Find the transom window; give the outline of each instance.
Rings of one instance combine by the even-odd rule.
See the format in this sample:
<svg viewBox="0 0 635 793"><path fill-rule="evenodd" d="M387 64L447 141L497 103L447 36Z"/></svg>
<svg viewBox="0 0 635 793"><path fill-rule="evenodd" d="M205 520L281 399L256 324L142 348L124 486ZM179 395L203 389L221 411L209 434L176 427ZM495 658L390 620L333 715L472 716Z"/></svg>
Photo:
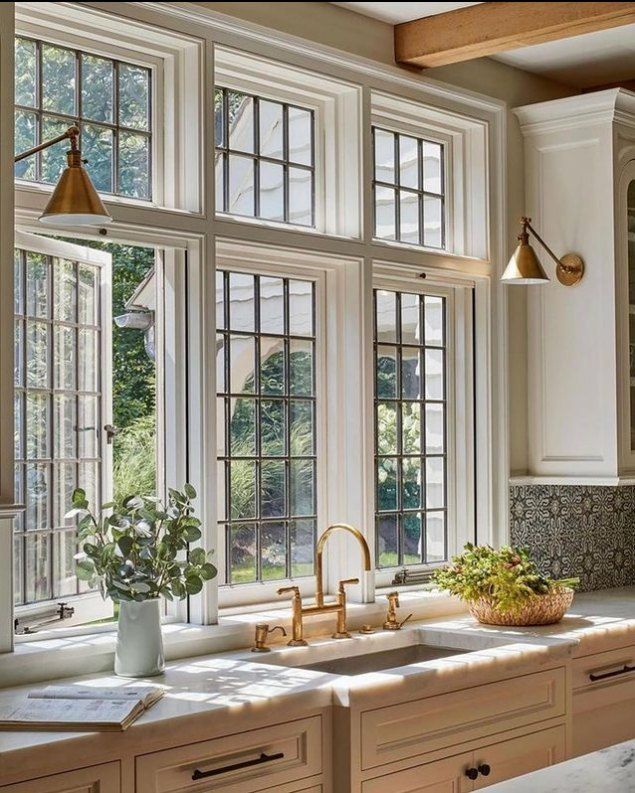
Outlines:
<svg viewBox="0 0 635 793"><path fill-rule="evenodd" d="M78 125L81 131L80 145L93 183L99 192L140 199L152 198L151 159L152 146L151 107L151 74L148 68L19 36L15 41L15 153L26 150L65 131L72 124ZM56 183L65 165L64 153L68 147L68 142L62 142L15 165L16 178L33 182Z"/></svg>
<svg viewBox="0 0 635 793"><path fill-rule="evenodd" d="M376 565L381 568L438 562L447 558L447 448L446 319L446 306L444 297L376 289L374 295L376 529Z"/></svg>
<svg viewBox="0 0 635 793"><path fill-rule="evenodd" d="M215 92L216 182L216 205L218 210L226 213L312 227L315 223L314 115L312 110L247 94L224 88L217 88Z"/></svg>
<svg viewBox="0 0 635 793"><path fill-rule="evenodd" d="M15 480L16 499L27 507L15 521L14 544L15 559L14 596L16 604L34 603L80 593L82 587L75 574L75 555L77 551L76 519L64 517L70 508L73 488L84 487L91 504L101 504L102 455L101 426L102 421L100 267L16 248L15 259Z"/></svg>
<svg viewBox="0 0 635 793"><path fill-rule="evenodd" d="M373 183L375 216L374 235L377 239L391 240L434 248L445 248L443 145L420 138L373 127L374 175Z"/></svg>
<svg viewBox="0 0 635 793"><path fill-rule="evenodd" d="M316 530L316 369L315 289L312 281L224 271L218 271L216 289L217 321L217 404L219 525L225 544L225 583L238 584L307 576L313 573Z"/></svg>

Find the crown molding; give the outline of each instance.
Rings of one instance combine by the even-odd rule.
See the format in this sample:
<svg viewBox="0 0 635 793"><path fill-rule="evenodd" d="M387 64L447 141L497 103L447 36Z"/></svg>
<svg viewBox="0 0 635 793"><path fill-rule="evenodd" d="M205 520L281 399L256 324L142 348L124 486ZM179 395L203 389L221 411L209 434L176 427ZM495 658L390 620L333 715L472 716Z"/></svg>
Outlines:
<svg viewBox="0 0 635 793"><path fill-rule="evenodd" d="M457 103L463 106L463 112L476 110L497 115L505 113L506 103L491 97L417 74L410 75L402 68L385 64L335 48L205 8L194 3L160 2L142 2L135 0L122 5L150 10L164 16L170 16L197 26L197 33L201 34L201 27L239 36L248 41L258 44L274 45L288 52L317 60L335 67L340 71L343 67L375 79L379 79L420 92L424 101L436 101L443 100Z"/></svg>
<svg viewBox="0 0 635 793"><path fill-rule="evenodd" d="M603 123L612 123L616 121L635 127L635 93L621 88L616 88L513 108L513 112L518 119L523 135L528 136L549 132L592 126Z"/></svg>

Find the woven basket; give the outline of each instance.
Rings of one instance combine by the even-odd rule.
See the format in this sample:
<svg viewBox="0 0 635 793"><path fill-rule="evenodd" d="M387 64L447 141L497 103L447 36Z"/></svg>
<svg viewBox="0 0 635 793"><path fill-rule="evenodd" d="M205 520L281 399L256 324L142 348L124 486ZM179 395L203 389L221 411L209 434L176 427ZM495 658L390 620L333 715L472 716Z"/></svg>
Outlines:
<svg viewBox="0 0 635 793"><path fill-rule="evenodd" d="M523 626L546 625L557 623L561 620L573 601L574 591L567 587L559 587L549 594L541 595L533 595L518 612L500 611L488 599L484 598L469 603L469 608L473 617L483 624L511 626Z"/></svg>

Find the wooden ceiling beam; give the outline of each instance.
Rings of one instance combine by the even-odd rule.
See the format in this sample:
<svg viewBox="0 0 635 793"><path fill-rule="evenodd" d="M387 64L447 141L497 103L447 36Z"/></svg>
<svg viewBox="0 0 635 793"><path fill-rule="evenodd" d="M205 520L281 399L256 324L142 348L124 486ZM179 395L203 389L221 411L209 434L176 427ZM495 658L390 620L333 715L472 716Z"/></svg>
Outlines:
<svg viewBox="0 0 635 793"><path fill-rule="evenodd" d="M394 29L395 43L395 60L400 64L428 68L493 55L500 52L635 23L635 2L484 2L475 5L396 25Z"/></svg>

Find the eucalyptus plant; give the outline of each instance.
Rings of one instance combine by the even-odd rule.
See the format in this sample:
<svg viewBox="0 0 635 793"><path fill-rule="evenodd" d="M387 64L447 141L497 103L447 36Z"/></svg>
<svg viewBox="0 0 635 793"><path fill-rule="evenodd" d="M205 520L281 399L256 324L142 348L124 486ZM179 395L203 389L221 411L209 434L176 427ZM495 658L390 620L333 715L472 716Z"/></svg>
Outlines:
<svg viewBox="0 0 635 793"><path fill-rule="evenodd" d="M494 606L502 611L518 612L529 599L536 595L547 595L564 587L574 587L580 583L578 578L555 580L541 574L527 549L510 546L504 546L497 550L487 545L479 546L467 542L461 555L453 557L451 564L434 572L432 578L436 584L465 601L470 602L485 598L491 601Z"/></svg>
<svg viewBox="0 0 635 793"><path fill-rule="evenodd" d="M198 541L202 536L200 520L195 517L192 502L196 497L196 490L189 484L185 484L182 492L171 488L166 506L156 497L134 495L125 498L120 505L113 502L103 504L98 514L92 511L83 489L75 489L72 498L72 508L66 517L79 517L78 536L82 551L76 557L76 567L78 578L100 588L103 596L116 601L143 601L155 598L182 599L201 591L205 581L213 579L217 574L217 569L209 560L210 553L199 547L190 548L190 544Z"/></svg>

